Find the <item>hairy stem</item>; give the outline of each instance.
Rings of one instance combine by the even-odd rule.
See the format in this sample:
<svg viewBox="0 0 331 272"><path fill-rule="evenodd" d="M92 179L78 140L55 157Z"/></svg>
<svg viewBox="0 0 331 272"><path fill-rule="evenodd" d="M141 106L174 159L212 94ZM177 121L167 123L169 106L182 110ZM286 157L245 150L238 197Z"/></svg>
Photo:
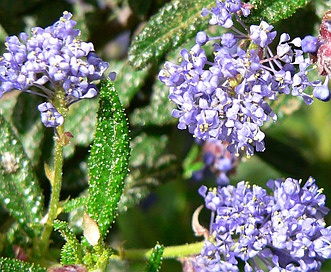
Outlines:
<svg viewBox="0 0 331 272"><path fill-rule="evenodd" d="M63 154L63 148L65 144L66 146L64 131L64 124L56 128L56 134L54 159L54 163L51 177L49 177L51 185L51 196L48 209L47 218L41 238L40 248L41 252L45 252L48 250L50 242L50 237L53 229L53 225L54 221L57 217L58 213L60 194L62 183ZM56 108L62 115L65 118L67 111L64 100L65 94L64 90L57 90L54 97L53 104Z"/></svg>
<svg viewBox="0 0 331 272"><path fill-rule="evenodd" d="M49 204L47 218L42 235L40 249L41 247L41 252L47 251L49 244L49 240L51 233L53 229L53 223L57 216L59 203L60 193L62 182L62 177L63 155L63 145L60 139L56 139L55 147L54 172L54 178L51 182L51 198ZM63 127L61 126L58 130L58 135L63 135Z"/></svg>

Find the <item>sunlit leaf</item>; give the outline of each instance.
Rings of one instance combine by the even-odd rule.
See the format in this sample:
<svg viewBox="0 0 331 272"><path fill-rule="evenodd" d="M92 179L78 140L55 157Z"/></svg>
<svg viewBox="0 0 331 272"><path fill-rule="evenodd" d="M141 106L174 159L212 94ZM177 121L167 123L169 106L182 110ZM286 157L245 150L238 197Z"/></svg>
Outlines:
<svg viewBox="0 0 331 272"><path fill-rule="evenodd" d="M133 42L129 51L129 61L137 68L141 68L147 66L150 62L155 61L163 57L168 50L178 47L184 42L194 37L198 31L207 27L207 19L201 17L201 11L203 7L209 7L216 4L214 0L198 0L194 1L186 0L177 0L171 2L165 6L155 15L149 21Z"/></svg>
<svg viewBox="0 0 331 272"><path fill-rule="evenodd" d="M63 212L70 212L80 207L85 205L87 202L87 197L85 196L81 196L83 197L79 197L71 199L63 205Z"/></svg>
<svg viewBox="0 0 331 272"><path fill-rule="evenodd" d="M183 162L183 177L187 179L191 178L194 172L202 169L204 165L200 157L200 159L199 160L200 151L201 153L201 148L196 144L194 145L192 145L192 146L184 161Z"/></svg>
<svg viewBox="0 0 331 272"><path fill-rule="evenodd" d="M155 272L160 271L161 266L162 262L162 257L164 249L164 246L157 244L153 249L151 254L144 271L147 272Z"/></svg>
<svg viewBox="0 0 331 272"><path fill-rule="evenodd" d="M267 22L272 24L289 17L295 13L299 9L304 7L313 0L294 0L290 1L284 0L251 0L250 3L255 7L252 9L252 13L248 18L249 21L258 22L262 20L266 20Z"/></svg>
<svg viewBox="0 0 331 272"><path fill-rule="evenodd" d="M36 264L25 262L16 259L12 259L0 257L0 271L20 272L45 272L46 270L46 268L42 268L42 267Z"/></svg>
<svg viewBox="0 0 331 272"><path fill-rule="evenodd" d="M65 238L66 242L66 244L62 247L61 254L61 263L65 265L66 264L77 264L82 263L83 253L82 246L81 246L73 232L69 229L67 222L62 221L58 220L55 220L54 225L54 229L60 232L61 236Z"/></svg>
<svg viewBox="0 0 331 272"><path fill-rule="evenodd" d="M109 81L103 81L101 88L99 106L97 117L97 122L94 142L91 148L91 153L89 161L89 197L87 205L87 213L91 218L97 222L101 235L104 236L117 215L117 208L124 186L124 180L128 172L128 164L130 152L127 120L122 106L120 102L116 91L113 84Z"/></svg>

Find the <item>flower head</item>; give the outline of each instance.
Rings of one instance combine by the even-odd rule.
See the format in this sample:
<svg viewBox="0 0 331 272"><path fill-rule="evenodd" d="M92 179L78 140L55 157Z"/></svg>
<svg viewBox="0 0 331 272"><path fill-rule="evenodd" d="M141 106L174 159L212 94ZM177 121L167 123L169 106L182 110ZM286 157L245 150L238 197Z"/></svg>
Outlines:
<svg viewBox="0 0 331 272"><path fill-rule="evenodd" d="M276 31L271 31L273 28L273 26L262 20L259 26L253 25L250 28L250 37L253 43L260 46L260 47L264 48L271 43L274 39L277 33Z"/></svg>
<svg viewBox="0 0 331 272"><path fill-rule="evenodd" d="M197 271L214 271L222 265L237 266L239 261L245 262L245 271L292 271L318 271L324 259L331 258L330 247L331 243L330 228L325 226L324 216L329 212L325 206L325 197L315 183L315 179L311 178L301 187L301 181L290 178L285 179L269 180L268 187L274 192L270 195L266 190L256 185L250 186L249 183L243 181L234 186L219 187L214 190L208 191L206 187L201 187L199 192L205 199L205 206L213 212L214 216L210 228L210 236L200 254L196 259Z"/></svg>
<svg viewBox="0 0 331 272"><path fill-rule="evenodd" d="M170 88L169 99L178 106L171 115L179 119L178 129L187 129L196 137L203 140L214 139L228 143L228 151L237 156L244 154L249 157L253 155L255 151L261 152L265 150L264 140L265 135L260 128L268 121L277 121L277 116L271 108L271 101L276 100L279 95L283 94L301 97L307 105L313 103L313 96L326 102L329 98L326 84L322 85L320 80L310 81L308 74L312 67L312 60L303 54L313 49L309 40L297 38L292 40L288 34L284 33L280 35L280 39L277 49L277 54L273 54L269 46L275 39L276 31L272 31L273 26L264 21L257 25L252 25L249 30L240 19L240 15L248 16L246 9L250 8L238 0L234 1L228 0L224 1L216 1L216 6L210 10L203 9L202 15L211 14L210 24L215 24L232 30L217 37L208 36L205 32L198 32L195 44L190 51L185 49L181 50L182 60L180 64L166 62L159 74L160 81ZM213 41L213 52L210 56L204 48ZM237 20L244 30L242 31L234 27L233 20ZM312 95L309 88L316 89ZM300 50L303 44L304 50Z"/></svg>
<svg viewBox="0 0 331 272"><path fill-rule="evenodd" d="M80 31L74 28L77 23L72 19L72 14L68 12L64 12L62 17L55 23L51 26L44 28L36 27L31 29L31 35L22 32L19 37L15 36L8 37L6 41L6 46L7 52L4 53L0 61L0 97L5 93L15 89L40 95L48 99L50 104L55 99L57 92L62 92L66 106L67 106L81 99L95 97L99 92L93 81L101 79L105 71L108 67L108 63L101 60L94 52L93 44L79 40ZM64 122L49 122L47 118L42 120L46 126L55 127ZM48 112L55 112L56 109L47 104ZM42 104L39 108L44 109L46 104ZM53 116L57 121L59 117Z"/></svg>

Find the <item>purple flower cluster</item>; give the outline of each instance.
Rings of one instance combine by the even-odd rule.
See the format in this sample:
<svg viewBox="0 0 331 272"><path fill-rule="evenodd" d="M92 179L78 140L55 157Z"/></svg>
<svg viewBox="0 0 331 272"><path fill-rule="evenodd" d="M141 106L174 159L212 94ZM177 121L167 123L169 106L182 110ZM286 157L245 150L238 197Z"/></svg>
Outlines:
<svg viewBox="0 0 331 272"><path fill-rule="evenodd" d="M41 118L43 123L46 127L56 127L63 124L64 120L63 116L60 114L50 102L45 102L38 105L38 110L39 110L41 114Z"/></svg>
<svg viewBox="0 0 331 272"><path fill-rule="evenodd" d="M327 85L319 81L310 81L307 74L311 69L312 60L305 55L301 47L302 40L298 38L292 40L288 34L284 33L280 35L280 41L277 47L277 53L273 54L269 46L274 40L276 36L273 26L264 21L257 25L253 25L248 29L241 20L239 15L248 16L250 7L238 0L229 0L225 1L217 1L217 6L209 10L204 9L201 15L211 14L212 18L209 22L226 28L232 31L217 37L208 36L206 32L198 32L196 38L196 44L189 50L184 49L180 52L181 56L181 64L175 64L167 61L159 74L160 81L170 88L169 99L177 105L177 109L173 110L172 115L179 119L178 129L186 129L196 137L203 140L216 139L229 143L228 150L237 156L244 153L247 157L253 155L255 151L265 151L264 141L265 135L260 128L264 123L270 120L277 121L277 116L270 107L270 100L276 100L278 95L283 94L302 97L306 104L312 104L314 95L319 99L326 101L331 97ZM308 52L316 45L316 41L305 40L304 46ZM210 41L213 41L211 58L202 47L208 45ZM237 20L244 30L242 31L234 27L233 19ZM308 86L317 89L312 93Z"/></svg>
<svg viewBox="0 0 331 272"><path fill-rule="evenodd" d="M64 119L52 103L57 93L62 92L63 94L66 107L81 99L95 97L99 92L96 86L93 82L102 78L105 71L108 67L108 63L101 60L94 52L93 44L79 40L80 31L74 28L77 23L71 19L73 15L68 12L64 12L62 17L56 23L44 29L39 27L32 28L30 37L27 33L22 33L18 36L9 36L6 41L6 46L7 52L4 53L0 61L0 99L4 93L14 90L19 90L40 95L48 99L51 102L43 103L38 107L41 112L42 121L46 127L55 127L62 124Z"/></svg>
<svg viewBox="0 0 331 272"><path fill-rule="evenodd" d="M244 15L246 17L250 14L250 10L251 6L248 4L242 3L241 0L228 0L224 2L217 0L216 3L216 7L214 7L210 10L203 8L202 12L202 16L206 16L211 13L211 18L209 22L212 25L220 25L225 28L231 28L233 25L233 20L232 15L235 14L240 13Z"/></svg>
<svg viewBox="0 0 331 272"><path fill-rule="evenodd" d="M197 171L193 173L193 179L199 181L203 179L210 174L215 174L217 178L216 177L216 181L217 185L223 186L228 185L230 181L228 176L235 171L239 158L230 153L227 149L227 145L221 141L213 139L209 139L202 143L203 144L202 151L202 158L204 165L202 169Z"/></svg>
<svg viewBox="0 0 331 272"><path fill-rule="evenodd" d="M205 206L212 211L213 219L210 228L210 238L206 241L201 253L196 259L194 264L196 271L239 271L239 261L243 262L246 271L319 271L324 260L331 258L331 227L326 227L324 219L329 210L325 206L325 196L317 186L313 178L309 178L307 182L301 187L301 181L290 178L285 179L269 180L267 184L273 193L269 195L265 189L255 185L251 186L245 181L239 182L236 187L231 185L208 191L206 187L201 187L199 192L205 199Z"/></svg>

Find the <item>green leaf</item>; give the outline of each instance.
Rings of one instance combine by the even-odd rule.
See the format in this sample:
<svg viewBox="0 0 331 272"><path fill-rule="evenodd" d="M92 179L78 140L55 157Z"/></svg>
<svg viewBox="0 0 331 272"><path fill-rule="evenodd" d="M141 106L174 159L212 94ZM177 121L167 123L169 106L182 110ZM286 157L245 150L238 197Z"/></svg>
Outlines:
<svg viewBox="0 0 331 272"><path fill-rule="evenodd" d="M117 64L114 68L116 70L117 74L114 84L118 93L120 100L124 107L127 107L130 103L135 94L138 92L144 83L150 69L147 67L141 70L136 70L127 62L122 62Z"/></svg>
<svg viewBox="0 0 331 272"><path fill-rule="evenodd" d="M24 229L31 238L39 234L40 228L39 223L43 215L43 198L41 190L34 172L33 172L30 161L24 151L21 143L14 133L9 123L0 114L0 200L5 205L12 215Z"/></svg>
<svg viewBox="0 0 331 272"><path fill-rule="evenodd" d="M156 81L153 88L153 92L150 103L148 106L134 110L134 111L130 117L130 122L134 125L140 125L144 126L149 125L158 125L158 126L177 123L178 121L176 118L172 117L171 113L175 106L174 104L170 102L168 98L169 92L168 88L163 85L160 81Z"/></svg>
<svg viewBox="0 0 331 272"><path fill-rule="evenodd" d="M187 179L191 178L193 173L196 171L200 170L203 168L204 164L200 158L199 160L200 152L201 154L201 149L197 144L193 144L191 148L184 161L183 162L183 176L186 180Z"/></svg>
<svg viewBox="0 0 331 272"><path fill-rule="evenodd" d="M87 268L88 271L95 271L93 272L102 271L114 271L112 270L106 270L108 263L109 260L113 253L113 249L104 246L96 245L91 249L92 250L87 251L83 258L84 263Z"/></svg>
<svg viewBox="0 0 331 272"><path fill-rule="evenodd" d="M45 272L46 270L46 268L44 268L36 264L25 262L16 259L12 259L0 257L0 271L21 272Z"/></svg>
<svg viewBox="0 0 331 272"><path fill-rule="evenodd" d="M80 197L79 197L71 199L63 205L63 212L67 212L65 213L71 212L76 209L85 205L86 205L88 198L86 196L82 196Z"/></svg>
<svg viewBox="0 0 331 272"><path fill-rule="evenodd" d="M64 157L67 158L71 156L74 152L77 145L82 146L88 146L93 140L93 133L95 126L96 113L98 105L97 100L93 99L82 99L80 102L72 105L65 123L65 130L70 132L74 137L70 140L71 143L64 148Z"/></svg>
<svg viewBox="0 0 331 272"><path fill-rule="evenodd" d="M252 22L258 23L262 20L266 20L268 23L273 24L279 21L287 18L294 14L297 10L304 7L313 0L294 0L290 1L286 0L251 0L250 2L254 7L251 14L247 17L247 21Z"/></svg>
<svg viewBox="0 0 331 272"><path fill-rule="evenodd" d="M7 247L7 251L10 247L10 252L12 252L12 246L15 245L19 245L21 248L26 249L31 247L31 239L27 239L27 234L17 222L16 222L11 225L9 229L7 229L5 234L6 236L6 242L2 245L6 247ZM9 257L14 257L11 255L3 255Z"/></svg>
<svg viewBox="0 0 331 272"><path fill-rule="evenodd" d="M5 93L1 99L0 100L0 114L2 114L6 119L7 120L11 120L12 116L12 113L15 106L17 97L18 97L18 93L14 92L10 92L12 93ZM0 28L0 33L1 31L1 26Z"/></svg>
<svg viewBox="0 0 331 272"><path fill-rule="evenodd" d="M66 244L62 247L61 254L61 262L63 265L70 264L78 264L82 263L83 255L83 250L81 245L77 239L75 235L69 228L67 222L62 221L58 220L54 220L54 229L59 231L62 237L66 238Z"/></svg>
<svg viewBox="0 0 331 272"><path fill-rule="evenodd" d="M164 250L164 246L160 245L161 244L156 244L152 251L151 255L144 270L146 272L156 272L160 270L162 262L162 257Z"/></svg>
<svg viewBox="0 0 331 272"><path fill-rule="evenodd" d="M87 212L90 217L96 221L99 227L101 235L105 236L110 226L117 215L117 206L123 190L124 184L124 180L128 173L128 164L130 152L128 126L126 117L113 83L110 80L101 82L99 109L97 115L97 121L94 142L91 148L91 154L89 160L89 197L87 205Z"/></svg>
<svg viewBox="0 0 331 272"><path fill-rule="evenodd" d="M37 164L41 155L42 151L40 147L44 136L44 127L41 121L40 117L40 113L37 108L38 103L42 103L40 97L36 96L27 93L21 92L18 97L12 114L12 120L13 124L17 130L19 138L20 138L25 150L31 161L35 166Z"/></svg>
<svg viewBox="0 0 331 272"><path fill-rule="evenodd" d="M209 19L201 17L201 11L203 7L207 8L215 4L215 0L198 0L194 1L186 0L176 0L166 5L154 16L150 20L145 27L134 40L129 51L129 60L131 64L137 68L141 68L146 66L151 62L162 58L166 52L181 45L182 43L195 36L198 31L204 29L208 26L207 21Z"/></svg>
<svg viewBox="0 0 331 272"><path fill-rule="evenodd" d="M152 168L157 164L157 160L161 157L167 144L169 139L166 135L149 135L145 133L141 133L133 139L131 143L132 147L132 152L130 160L130 168L141 168L144 164L148 168Z"/></svg>

